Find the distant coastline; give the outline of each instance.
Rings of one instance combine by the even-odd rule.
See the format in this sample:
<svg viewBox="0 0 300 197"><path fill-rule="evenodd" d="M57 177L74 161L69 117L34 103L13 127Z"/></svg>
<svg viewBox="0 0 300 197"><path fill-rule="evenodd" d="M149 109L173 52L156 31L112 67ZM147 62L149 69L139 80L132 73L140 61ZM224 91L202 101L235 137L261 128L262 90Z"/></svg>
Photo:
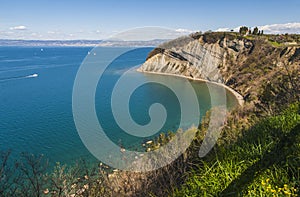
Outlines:
<svg viewBox="0 0 300 197"><path fill-rule="evenodd" d="M0 39L0 46L5 47L5 46L20 47L74 47L98 47L96 46L103 47L154 47L162 43L168 41L166 40L160 39L145 41L134 41L112 40L16 40L4 39Z"/></svg>

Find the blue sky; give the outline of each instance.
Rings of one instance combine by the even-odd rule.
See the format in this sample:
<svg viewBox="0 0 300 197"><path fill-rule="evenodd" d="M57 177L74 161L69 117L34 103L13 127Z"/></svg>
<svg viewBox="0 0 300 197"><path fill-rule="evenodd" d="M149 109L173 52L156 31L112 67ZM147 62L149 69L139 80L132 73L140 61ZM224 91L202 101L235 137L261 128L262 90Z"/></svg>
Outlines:
<svg viewBox="0 0 300 197"><path fill-rule="evenodd" d="M216 1L208 0L204 1L198 0L189 1L149 0L118 0L59 0L0 0L0 38L47 39L101 39L111 34L135 27L150 26L161 26L176 29L199 30L214 30L225 27L234 28L241 25L256 26L291 23L300 22L300 1L296 0L277 1L265 0L267 1L260 0L236 1L238 0Z"/></svg>

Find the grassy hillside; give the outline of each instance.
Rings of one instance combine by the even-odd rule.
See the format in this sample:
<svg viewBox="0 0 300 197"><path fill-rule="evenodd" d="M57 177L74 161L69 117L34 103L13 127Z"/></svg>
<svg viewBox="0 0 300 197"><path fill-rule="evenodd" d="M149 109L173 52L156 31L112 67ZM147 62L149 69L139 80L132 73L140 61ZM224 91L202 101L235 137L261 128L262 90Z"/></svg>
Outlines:
<svg viewBox="0 0 300 197"><path fill-rule="evenodd" d="M268 117L259 121L248 129L247 128L235 142L220 144L206 157L195 162L196 166L188 173L188 177L186 181L182 186L175 190L172 196L242 196L246 195L251 196L295 196L299 195L300 177L300 105L297 103L292 105L278 115Z"/></svg>

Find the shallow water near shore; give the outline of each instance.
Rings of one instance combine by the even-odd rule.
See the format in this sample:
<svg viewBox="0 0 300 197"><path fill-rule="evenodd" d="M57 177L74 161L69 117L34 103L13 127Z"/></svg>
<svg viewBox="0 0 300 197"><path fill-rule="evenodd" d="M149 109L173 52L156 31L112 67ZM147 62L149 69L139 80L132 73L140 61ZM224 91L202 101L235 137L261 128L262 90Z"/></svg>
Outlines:
<svg viewBox="0 0 300 197"><path fill-rule="evenodd" d="M42 49L37 47L0 47L0 150L13 149L12 157L17 158L20 152L28 152L36 154L43 154L50 159L50 163L58 162L69 164L81 158L94 161L95 159L89 152L81 141L74 124L72 110L72 92L74 80L79 67L91 48L83 47L46 47ZM110 66L101 79L103 85L99 86L96 93L96 109L99 121L112 141L129 149L140 149L142 143L154 137L155 135L144 138L139 138L131 136L122 131L114 120L111 110L111 93L115 83L122 74L124 69L133 68L143 63L152 48L145 48L131 51L117 58ZM156 84L140 86L132 95L129 105L132 118L138 123L143 125L149 122L148 110L150 105L156 102L161 103L166 109L168 113L166 122L160 132L177 131L180 118L180 108L175 95L165 87ZM199 102L201 117L211 108L211 96L218 98L218 85L212 96L205 82L191 82L197 94ZM131 73L132 80L144 80L146 84L150 79L159 78L169 81L183 88L186 80L170 76L161 76L136 72ZM236 105L237 101L232 93L227 92L227 106L230 108ZM197 126L200 121L200 117L191 122L184 123L185 129L193 125ZM119 48L102 48L108 53L115 53Z"/></svg>

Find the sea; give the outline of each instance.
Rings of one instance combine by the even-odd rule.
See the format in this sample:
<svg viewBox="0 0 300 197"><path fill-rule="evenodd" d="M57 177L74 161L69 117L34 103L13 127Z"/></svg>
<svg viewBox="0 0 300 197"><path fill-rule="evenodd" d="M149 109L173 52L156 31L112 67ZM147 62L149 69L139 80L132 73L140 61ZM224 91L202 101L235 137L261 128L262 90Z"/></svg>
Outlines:
<svg viewBox="0 0 300 197"><path fill-rule="evenodd" d="M74 84L78 70L88 55L98 55L92 53L93 48L89 47L0 47L0 151L12 150L12 160L17 160L22 152L32 153L38 155L42 154L53 164L57 162L70 164L80 159L98 162L96 158L86 148L79 135L74 122L72 106L72 99ZM142 144L154 138L161 132L175 131L179 128L180 116L180 106L175 94L168 88L158 84L146 83L157 79L170 81L176 86L180 87L187 81L177 77L140 73L131 68L138 68L146 59L148 54L153 48L148 46L143 48L128 48L128 52L115 58L109 65L100 79L101 83L97 88L95 99L95 108L99 122L109 137L114 143L119 144L128 149L142 150ZM144 125L150 121L148 110L152 103L161 103L167 111L167 118L161 129L151 136L143 137L135 137L123 131L115 120L112 112L111 99L112 91L117 81L127 69L131 69L130 80L144 81L144 85L136 89L130 98L129 108L132 118L137 124ZM212 107L211 100L211 94L205 82L198 82L190 81L196 93L199 103L200 115L195 121L183 123L184 129L198 125L203 115ZM232 93L226 92L228 110L237 105L237 101ZM125 49L116 47L104 47L100 49L109 55ZM218 86L215 86L214 96L218 97ZM120 101L125 98L119 96ZM90 71L92 76L94 71Z"/></svg>

